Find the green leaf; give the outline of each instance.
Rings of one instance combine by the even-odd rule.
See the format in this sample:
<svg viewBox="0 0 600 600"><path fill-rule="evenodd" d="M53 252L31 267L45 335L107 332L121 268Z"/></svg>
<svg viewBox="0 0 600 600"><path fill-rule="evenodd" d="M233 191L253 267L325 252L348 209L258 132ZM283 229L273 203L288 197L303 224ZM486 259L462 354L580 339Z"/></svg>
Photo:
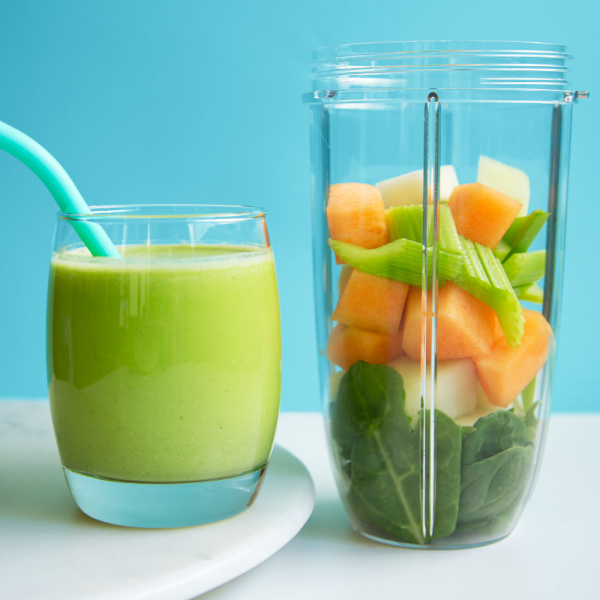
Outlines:
<svg viewBox="0 0 600 600"><path fill-rule="evenodd" d="M463 432L463 428L457 425L454 420L439 410L435 410L435 468L436 472L435 483L435 502L433 538L441 538L452 534L455 529L458 516L460 491L461 471L461 459ZM430 417L430 411L426 410L426 421L428 424Z"/></svg>
<svg viewBox="0 0 600 600"><path fill-rule="evenodd" d="M515 446L525 446L530 442L526 428L526 424L512 412L504 410L499 410L477 420L474 426L475 430L463 440L462 463L463 467L482 461Z"/></svg>
<svg viewBox="0 0 600 600"><path fill-rule="evenodd" d="M488 520L493 519L511 507L519 495L524 489L529 477L535 453L532 445L524 447L520 446L511 448L484 460L462 468L460 506L458 520L463 531L465 524L476 523L478 527Z"/></svg>
<svg viewBox="0 0 600 600"><path fill-rule="evenodd" d="M460 460L462 448L462 428L438 409L434 412L436 487L433 536L426 534L421 510L422 486L420 424L413 430L405 408L405 393L401 376L391 367L356 362L342 378L337 398L331 405L332 434L344 459L350 461L350 487L347 498L351 512L360 520L406 543L424 544L431 538L450 536L456 525L460 492ZM428 410L424 415L427 430L432 414Z"/></svg>

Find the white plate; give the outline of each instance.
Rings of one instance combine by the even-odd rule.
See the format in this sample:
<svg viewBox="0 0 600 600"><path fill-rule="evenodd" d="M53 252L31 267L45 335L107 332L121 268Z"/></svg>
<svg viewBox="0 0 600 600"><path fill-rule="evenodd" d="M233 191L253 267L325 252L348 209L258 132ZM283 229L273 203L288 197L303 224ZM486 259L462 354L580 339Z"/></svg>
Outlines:
<svg viewBox="0 0 600 600"><path fill-rule="evenodd" d="M95 521L79 511L67 490L54 441L47 403L34 401L0 401L0 568L1 596L3 600L187 600L229 581L264 561L291 540L302 527L312 512L315 496L312 480L303 464L290 453L276 445L270 466L258 499L251 508L237 517L215 524L179 529L133 529L114 526Z"/></svg>

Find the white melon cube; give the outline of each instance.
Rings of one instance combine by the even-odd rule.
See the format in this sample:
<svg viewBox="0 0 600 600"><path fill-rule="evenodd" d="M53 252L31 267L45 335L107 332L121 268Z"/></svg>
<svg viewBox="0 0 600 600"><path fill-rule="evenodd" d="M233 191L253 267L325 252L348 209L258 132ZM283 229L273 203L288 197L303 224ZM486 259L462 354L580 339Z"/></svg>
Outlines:
<svg viewBox="0 0 600 600"><path fill-rule="evenodd" d="M330 401L333 402L337 397L342 377L345 375L346 371L342 370L334 372L330 375L329 381Z"/></svg>
<svg viewBox="0 0 600 600"><path fill-rule="evenodd" d="M485 156L481 155L479 162L477 181L506 195L522 204L522 209L517 216L523 216L527 214L529 205L530 195L530 183L527 174L521 170Z"/></svg>
<svg viewBox="0 0 600 600"><path fill-rule="evenodd" d="M474 412L477 405L477 387L478 381L474 362L469 358L463 358L438 362L436 408L442 411L452 418L460 417ZM414 362L406 356L402 356L388 365L397 370L403 378L406 395L406 410L414 424L420 408L421 384L421 374L420 363ZM427 377L429 382L431 371L430 364L427 368Z"/></svg>
<svg viewBox="0 0 600 600"><path fill-rule="evenodd" d="M376 184L383 198L386 207L420 204L423 202L423 170L421 169L380 182ZM448 200L453 190L458 184L458 179L453 165L445 165L440 167L440 200Z"/></svg>
<svg viewBox="0 0 600 600"><path fill-rule="evenodd" d="M501 408L490 404L483 390L479 381L477 383L477 405L475 409L472 413L456 418L455 421L462 426L473 426L477 420L501 409Z"/></svg>

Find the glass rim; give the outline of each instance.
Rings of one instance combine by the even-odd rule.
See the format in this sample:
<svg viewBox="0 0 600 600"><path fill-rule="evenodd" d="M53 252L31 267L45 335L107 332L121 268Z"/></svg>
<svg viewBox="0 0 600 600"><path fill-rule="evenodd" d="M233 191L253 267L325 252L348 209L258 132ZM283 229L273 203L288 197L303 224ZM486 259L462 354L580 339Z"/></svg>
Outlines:
<svg viewBox="0 0 600 600"><path fill-rule="evenodd" d="M90 213L69 213L58 211L57 218L68 221L103 220L132 220L137 219L141 220L154 219L209 221L231 222L266 217L266 210L261 207L242 205L196 204L174 203L170 204L135 204L113 205L96 205L90 206Z"/></svg>
<svg viewBox="0 0 600 600"><path fill-rule="evenodd" d="M547 42L507 40L406 40L367 42L360 42L323 46L316 48L312 51L312 59L314 63L324 59L342 60L351 57L362 57L366 58L374 54L384 54L403 55L436 53L453 54L477 53L506 54L518 54L541 53L572 58L569 46Z"/></svg>

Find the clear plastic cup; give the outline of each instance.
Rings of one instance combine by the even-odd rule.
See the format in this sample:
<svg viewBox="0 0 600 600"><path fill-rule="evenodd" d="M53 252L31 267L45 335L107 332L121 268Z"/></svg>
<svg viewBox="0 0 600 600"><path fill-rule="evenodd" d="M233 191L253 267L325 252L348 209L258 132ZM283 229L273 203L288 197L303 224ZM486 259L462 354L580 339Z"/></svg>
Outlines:
<svg viewBox="0 0 600 600"><path fill-rule="evenodd" d="M491 543L510 534L532 492L544 449L557 344L565 243L565 219L572 107L586 92L570 91L566 48L547 44L500 42L399 42L347 45L315 50L312 65L313 91L303 97L310 110L314 225L314 271L321 391L332 459L339 491L354 528L363 535L385 543L414 548L465 548Z"/></svg>

